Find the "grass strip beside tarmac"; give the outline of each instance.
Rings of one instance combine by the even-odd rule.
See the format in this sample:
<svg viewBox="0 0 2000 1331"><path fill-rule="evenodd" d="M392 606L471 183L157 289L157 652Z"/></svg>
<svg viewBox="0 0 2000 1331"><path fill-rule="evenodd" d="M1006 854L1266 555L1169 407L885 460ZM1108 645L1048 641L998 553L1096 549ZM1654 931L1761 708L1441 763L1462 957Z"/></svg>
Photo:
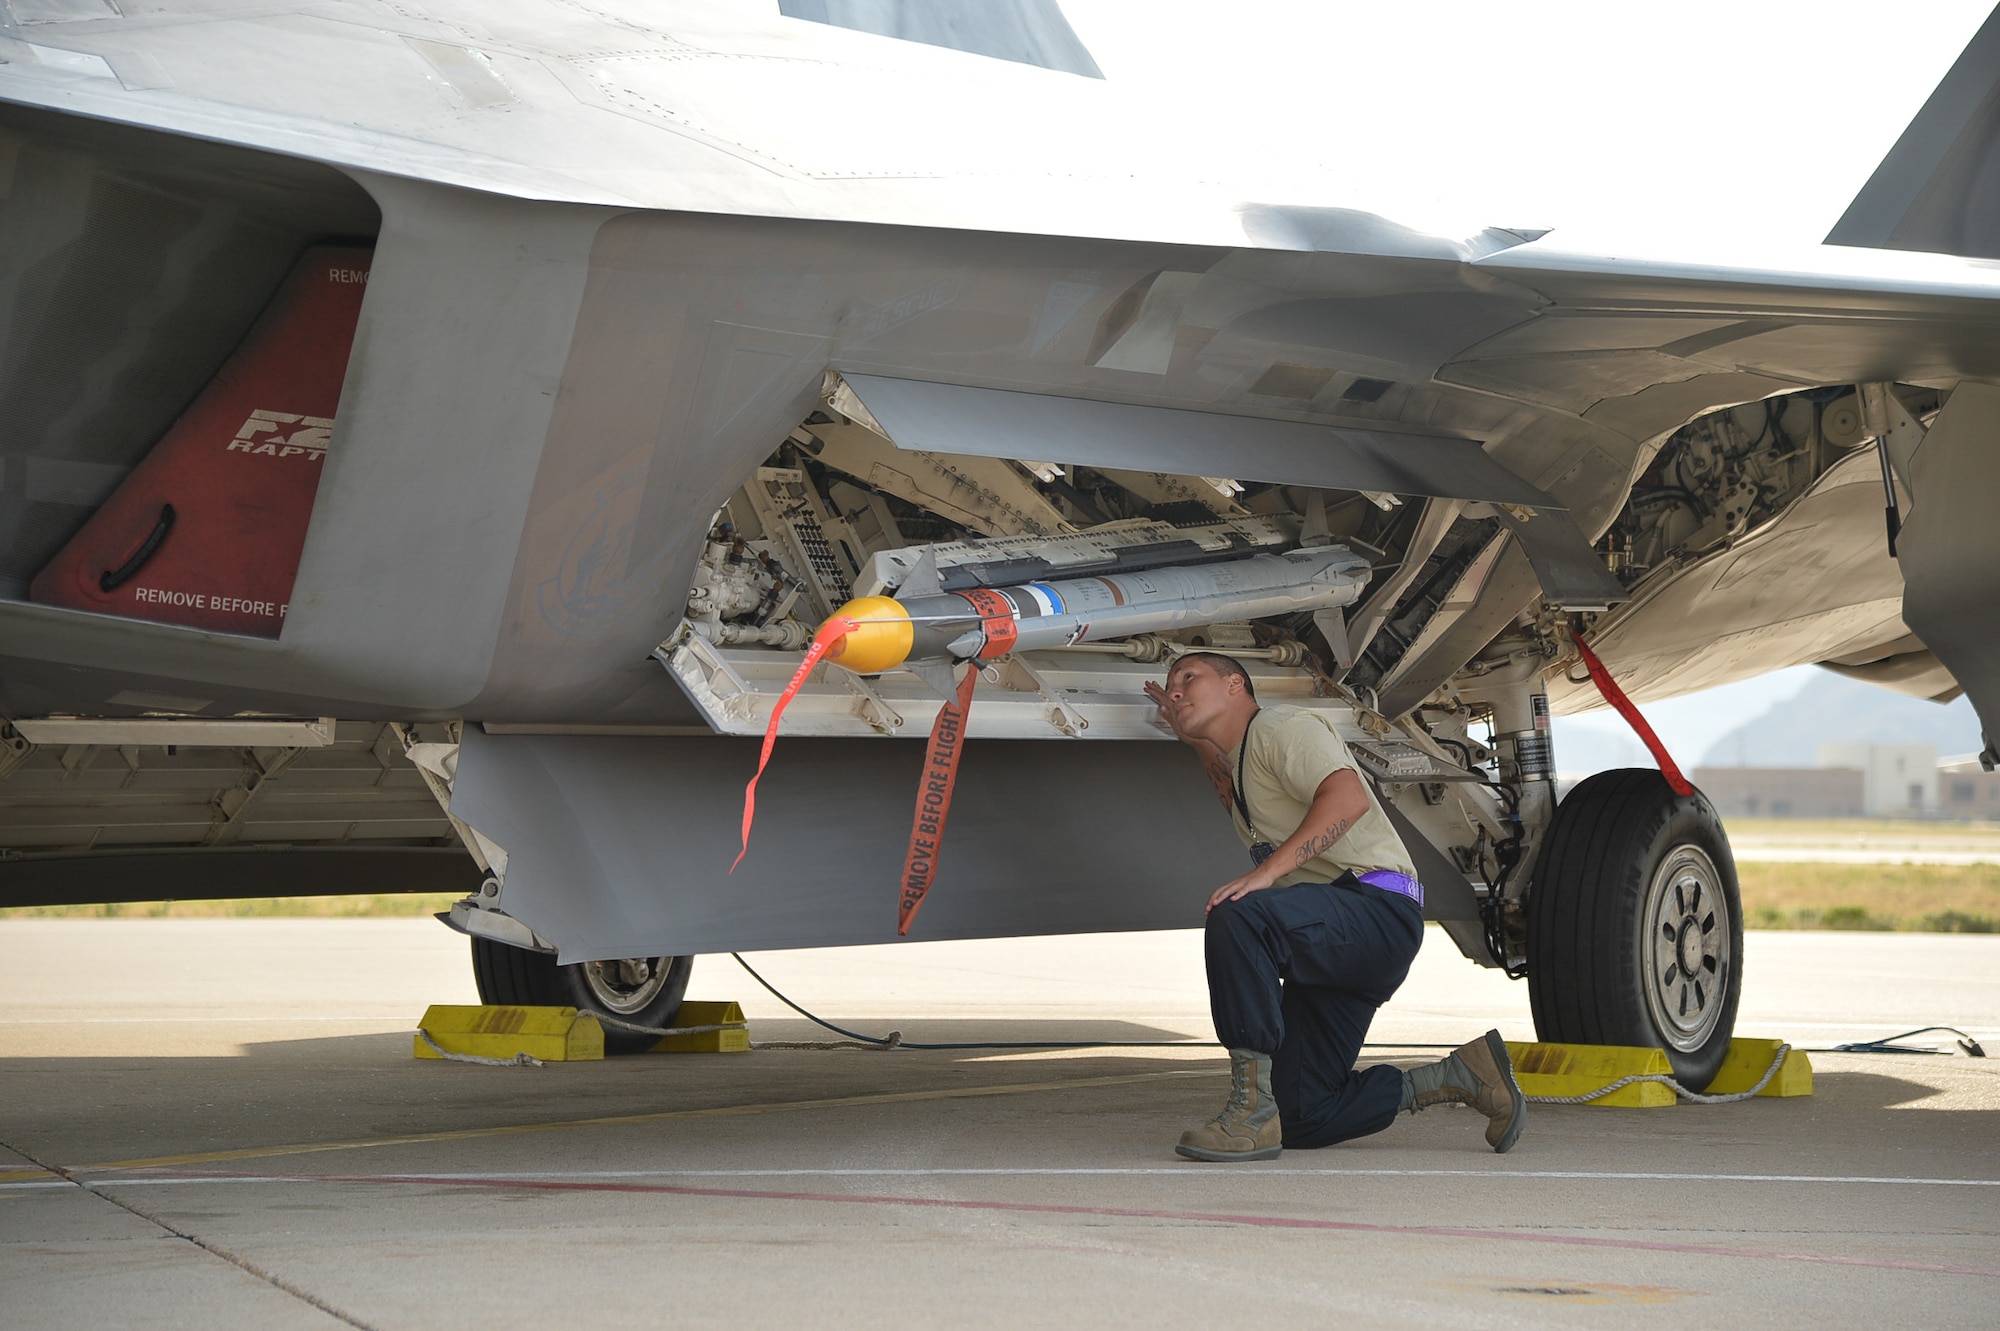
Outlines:
<svg viewBox="0 0 2000 1331"><path fill-rule="evenodd" d="M1965 865L1744 862L1737 867L1747 927L1771 929L1904 930L1943 932L2000 933L2000 865L1983 863Z"/></svg>
<svg viewBox="0 0 2000 1331"><path fill-rule="evenodd" d="M1903 819L1866 817L1828 818L1760 817L1737 815L1724 817L1725 828L1733 840L1776 840L1802 843L1933 846L1991 847L2000 853L2000 820Z"/></svg>
<svg viewBox="0 0 2000 1331"><path fill-rule="evenodd" d="M1890 930L1983 933L2000 933L2000 864L1977 863L1968 865L1745 862L1738 865L1746 925L1761 929ZM445 894L265 898L215 901L177 901L0 909L0 918L388 918L427 916L448 908L455 897Z"/></svg>

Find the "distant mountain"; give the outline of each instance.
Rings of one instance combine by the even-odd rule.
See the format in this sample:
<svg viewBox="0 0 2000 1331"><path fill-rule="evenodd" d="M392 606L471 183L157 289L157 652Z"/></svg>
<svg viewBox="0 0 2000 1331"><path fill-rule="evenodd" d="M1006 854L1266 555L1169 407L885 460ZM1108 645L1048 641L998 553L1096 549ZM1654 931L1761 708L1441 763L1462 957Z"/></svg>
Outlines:
<svg viewBox="0 0 2000 1331"><path fill-rule="evenodd" d="M1827 671L1799 693L1725 735L1704 753L1699 766L1817 767L1819 744L1830 741L1928 743L1943 757L1973 753L1981 748L1979 720L1969 700L1963 697L1944 705L1901 695Z"/></svg>

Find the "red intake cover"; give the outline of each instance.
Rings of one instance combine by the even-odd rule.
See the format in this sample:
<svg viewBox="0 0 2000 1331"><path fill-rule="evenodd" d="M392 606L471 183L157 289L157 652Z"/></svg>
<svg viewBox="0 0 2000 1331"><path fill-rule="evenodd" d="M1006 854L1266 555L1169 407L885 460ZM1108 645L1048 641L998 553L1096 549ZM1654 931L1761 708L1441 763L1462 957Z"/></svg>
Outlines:
<svg viewBox="0 0 2000 1331"><path fill-rule="evenodd" d="M276 638L284 622L368 278L371 250L320 246L307 252L244 340L205 390L32 583L29 596L35 602L220 631Z"/></svg>

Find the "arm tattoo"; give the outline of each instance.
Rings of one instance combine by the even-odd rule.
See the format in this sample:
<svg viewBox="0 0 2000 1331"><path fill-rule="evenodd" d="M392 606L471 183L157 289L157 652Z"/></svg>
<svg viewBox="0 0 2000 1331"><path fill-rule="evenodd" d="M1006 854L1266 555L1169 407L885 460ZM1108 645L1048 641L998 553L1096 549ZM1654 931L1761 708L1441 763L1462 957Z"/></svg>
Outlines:
<svg viewBox="0 0 2000 1331"><path fill-rule="evenodd" d="M1299 847L1296 853L1297 865L1302 868L1312 860L1325 853L1345 835L1351 825L1348 819L1338 819L1321 833L1310 838Z"/></svg>

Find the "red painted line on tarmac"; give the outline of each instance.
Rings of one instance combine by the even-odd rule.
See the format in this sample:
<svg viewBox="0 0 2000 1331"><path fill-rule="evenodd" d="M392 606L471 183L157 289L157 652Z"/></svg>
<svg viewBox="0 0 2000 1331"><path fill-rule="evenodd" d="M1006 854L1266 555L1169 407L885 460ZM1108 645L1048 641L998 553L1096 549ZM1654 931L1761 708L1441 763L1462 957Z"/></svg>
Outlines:
<svg viewBox="0 0 2000 1331"><path fill-rule="evenodd" d="M171 1171L174 1177L223 1179L249 1177L305 1182L408 1185L566 1192L600 1192L867 1205L1173 1221L1268 1228L1471 1239L1682 1254L1992 1278L2000 1278L2000 1269L1651 1240L1435 1226L1410 1226L1236 1213L901 1196L699 1187L682 1185L460 1177L445 1179L415 1175L284 1174L242 1174Z"/></svg>

